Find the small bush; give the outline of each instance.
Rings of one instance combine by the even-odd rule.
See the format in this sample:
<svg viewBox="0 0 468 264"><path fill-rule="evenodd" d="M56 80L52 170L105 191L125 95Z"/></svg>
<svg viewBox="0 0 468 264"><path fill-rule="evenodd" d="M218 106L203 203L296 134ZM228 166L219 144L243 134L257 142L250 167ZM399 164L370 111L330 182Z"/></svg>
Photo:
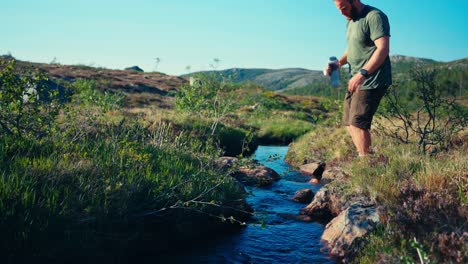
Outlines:
<svg viewBox="0 0 468 264"><path fill-rule="evenodd" d="M98 88L97 81L91 80L79 79L72 84L72 87L75 92L74 98L74 102L81 105L86 108L92 108L97 107L105 112L119 109L123 104L124 97L121 93L117 92L111 92L107 91L101 92Z"/></svg>
<svg viewBox="0 0 468 264"><path fill-rule="evenodd" d="M383 106L380 112L383 118L392 124L391 126L385 126L380 123L376 123L379 130L386 135L397 139L406 144L410 143L417 144L421 153L435 153L442 150L448 150L455 135L466 127L468 115L468 109L456 103L455 97L448 95L443 87L436 81L437 71L414 68L411 72L416 84L415 95L415 99L409 102L404 100L397 86L390 87L382 103Z"/></svg>
<svg viewBox="0 0 468 264"><path fill-rule="evenodd" d="M61 107L61 103L58 99L58 90L49 89L47 82L47 77L41 72L37 70L33 72L25 72L20 75L16 74L15 63L14 59L6 62L2 61L0 65L0 133L22 138L27 137L43 137L55 130L56 118Z"/></svg>

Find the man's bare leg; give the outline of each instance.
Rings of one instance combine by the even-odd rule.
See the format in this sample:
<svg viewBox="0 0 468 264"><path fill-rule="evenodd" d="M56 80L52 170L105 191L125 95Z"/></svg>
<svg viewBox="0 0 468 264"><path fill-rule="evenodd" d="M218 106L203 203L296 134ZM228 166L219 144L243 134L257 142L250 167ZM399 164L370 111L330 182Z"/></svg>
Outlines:
<svg viewBox="0 0 468 264"><path fill-rule="evenodd" d="M371 141L371 135L368 129L361 129L361 128L350 125L351 126L347 126L347 128L351 135L353 142L355 145L359 153L359 156L366 156L368 155L370 151Z"/></svg>

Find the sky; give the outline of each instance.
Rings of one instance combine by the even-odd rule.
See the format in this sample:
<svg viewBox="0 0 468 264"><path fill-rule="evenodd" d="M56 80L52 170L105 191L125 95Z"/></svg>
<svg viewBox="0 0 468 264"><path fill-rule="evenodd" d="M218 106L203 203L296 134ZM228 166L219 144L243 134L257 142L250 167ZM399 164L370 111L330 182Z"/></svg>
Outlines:
<svg viewBox="0 0 468 264"><path fill-rule="evenodd" d="M157 71L173 75L178 75L194 71L234 68L303 68L321 71L330 56L341 56L346 48L345 32L346 20L336 8L332 0L125 0L0 0L0 54L10 54L19 60L48 63L53 61L63 64L73 65L77 64L116 69L137 65L147 71ZM391 28L390 53L432 59L439 61L450 61L468 57L468 0L361 0L365 4L380 8L389 18Z"/></svg>

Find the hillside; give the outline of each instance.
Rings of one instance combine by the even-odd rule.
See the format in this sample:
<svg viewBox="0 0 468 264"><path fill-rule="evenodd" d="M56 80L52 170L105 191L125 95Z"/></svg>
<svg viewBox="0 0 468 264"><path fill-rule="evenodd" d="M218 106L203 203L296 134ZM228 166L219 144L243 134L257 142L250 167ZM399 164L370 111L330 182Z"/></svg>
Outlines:
<svg viewBox="0 0 468 264"><path fill-rule="evenodd" d="M308 70L300 68L274 69L248 69L235 68L218 71L196 72L187 75L190 76L200 73L215 73L220 76L227 78L237 83L251 82L255 84L263 86L267 89L277 91L302 87L317 82L322 82L326 80L321 71Z"/></svg>
<svg viewBox="0 0 468 264"><path fill-rule="evenodd" d="M317 86L323 87L328 86L328 78L324 76L320 70L311 70L298 68L276 69L246 69L234 68L225 70L204 72L205 73L215 73L239 83L250 82L263 86L267 89L275 91L286 91L290 92L299 89L310 86L316 87ZM434 60L400 55L391 55L393 73L395 78L404 77L412 67L419 65L424 67L429 66L434 66L443 69L466 68L468 64L468 58L463 59L450 62L439 62ZM199 72L188 75L197 74Z"/></svg>
<svg viewBox="0 0 468 264"><path fill-rule="evenodd" d="M45 71L55 85L63 82L70 83L78 79L94 80L100 88L105 89L122 92L128 95L126 98L128 105L139 105L150 102L158 103L160 107L166 108L171 100L167 95L176 91L178 87L188 82L182 77L168 75L158 72L141 72L130 70L119 70L93 67L81 65L67 65L38 63L16 60L16 66L18 71L26 71L33 68ZM0 63L12 57L6 56L0 56Z"/></svg>

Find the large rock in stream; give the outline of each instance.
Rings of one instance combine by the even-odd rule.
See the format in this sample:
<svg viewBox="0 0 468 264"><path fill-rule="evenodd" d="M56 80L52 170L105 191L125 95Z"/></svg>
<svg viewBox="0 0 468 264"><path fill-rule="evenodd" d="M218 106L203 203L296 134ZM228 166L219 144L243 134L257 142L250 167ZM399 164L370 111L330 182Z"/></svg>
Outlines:
<svg viewBox="0 0 468 264"><path fill-rule="evenodd" d="M280 175L272 169L265 166L254 163L250 163L245 165L238 165L239 161L237 158L231 157L221 157L215 161L215 164L218 168L229 172L229 174L235 178L240 182L245 185L253 185L262 187L270 185L274 182L280 179Z"/></svg>
<svg viewBox="0 0 468 264"><path fill-rule="evenodd" d="M254 185L262 187L270 185L276 181L280 179L280 175L272 169L265 166L258 165L254 167L239 167L238 171L237 171L232 175L242 183L246 185Z"/></svg>
<svg viewBox="0 0 468 264"><path fill-rule="evenodd" d="M328 249L330 255L341 260L346 263L353 259L363 247L365 243L365 236L376 228L380 222L379 214L377 208L371 205L365 205L358 203L354 203L341 213L329 223L328 223L322 236L322 240Z"/></svg>
<svg viewBox="0 0 468 264"><path fill-rule="evenodd" d="M376 208L375 203L368 198L363 196L344 197L338 180L332 184L326 185L319 190L310 204L301 210L300 214L301 218L310 221L315 221L323 223L327 223L322 239L331 256L344 262L348 262L353 259L365 243L366 235L374 229L380 223L378 210Z"/></svg>
<svg viewBox="0 0 468 264"><path fill-rule="evenodd" d="M294 201L300 203L306 203L306 204L311 202L313 198L314 194L312 190L308 189L304 189L297 191L292 199Z"/></svg>

